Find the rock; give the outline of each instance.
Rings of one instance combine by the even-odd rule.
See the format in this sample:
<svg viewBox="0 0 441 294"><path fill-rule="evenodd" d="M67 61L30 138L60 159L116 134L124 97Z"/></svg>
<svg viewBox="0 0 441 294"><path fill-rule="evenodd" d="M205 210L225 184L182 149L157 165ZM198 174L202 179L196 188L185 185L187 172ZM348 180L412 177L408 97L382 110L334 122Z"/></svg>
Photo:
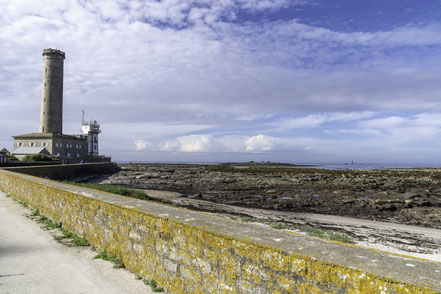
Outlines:
<svg viewBox="0 0 441 294"><path fill-rule="evenodd" d="M441 169L429 170L392 170L350 171L308 169L304 168L298 169L279 167L275 168L259 166L255 164L250 168L238 168L233 165L178 165L156 164L128 164L122 166L121 171L103 180L107 183L149 189L175 191L187 196L191 199L203 199L215 202L275 210L287 210L295 212L313 212L382 220L392 220L407 224L426 221L434 228L441 228L441 219L433 216L441 215ZM280 197L298 195L291 200L282 199ZM423 212L422 208L430 210L430 214ZM253 195L262 195L258 199ZM321 195L314 198L310 195Z"/></svg>

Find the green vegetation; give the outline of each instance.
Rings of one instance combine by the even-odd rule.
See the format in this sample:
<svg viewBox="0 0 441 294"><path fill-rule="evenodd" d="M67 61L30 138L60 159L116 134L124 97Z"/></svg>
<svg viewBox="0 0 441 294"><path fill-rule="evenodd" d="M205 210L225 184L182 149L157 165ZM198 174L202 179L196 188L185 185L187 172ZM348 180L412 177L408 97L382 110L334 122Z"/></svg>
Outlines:
<svg viewBox="0 0 441 294"><path fill-rule="evenodd" d="M441 248L441 245L434 244L432 243L424 242L419 245L423 248L433 249L437 249Z"/></svg>
<svg viewBox="0 0 441 294"><path fill-rule="evenodd" d="M59 161L59 160L48 155L42 154L29 154L31 155L27 155L21 160L24 161Z"/></svg>
<svg viewBox="0 0 441 294"><path fill-rule="evenodd" d="M120 257L116 257L115 255L107 253L106 251L103 251L94 257L94 259L102 259L114 263L113 269L114 268L116 269L125 268L125 266L121 258Z"/></svg>
<svg viewBox="0 0 441 294"><path fill-rule="evenodd" d="M71 182L68 184L71 184L84 187L98 190L102 191L121 195L139 199L144 200L149 200L151 199L148 195L143 192L139 190L131 189L119 186L106 184L84 183L75 183Z"/></svg>
<svg viewBox="0 0 441 294"><path fill-rule="evenodd" d="M164 288L159 286L158 285L156 281L152 279L153 280L144 280L144 282L145 284L150 286L153 292L164 292Z"/></svg>
<svg viewBox="0 0 441 294"><path fill-rule="evenodd" d="M54 222L47 218L46 216L40 215L40 218L36 221L43 224L43 228L48 230L50 229L54 229L61 228L61 223L57 222Z"/></svg>
<svg viewBox="0 0 441 294"><path fill-rule="evenodd" d="M379 242L385 243L389 243L393 242L393 240L387 237L383 236L382 235L379 239Z"/></svg>
<svg viewBox="0 0 441 294"><path fill-rule="evenodd" d="M24 207L28 207L27 203L23 202L19 200L18 199L18 203L22 205Z"/></svg>
<svg viewBox="0 0 441 294"><path fill-rule="evenodd" d="M62 235L54 238L58 241L60 241L65 239L69 239L69 246L88 246L91 244L84 238L82 238L73 233L68 231L63 228L60 228Z"/></svg>
<svg viewBox="0 0 441 294"><path fill-rule="evenodd" d="M310 226L306 225L297 225L271 221L267 221L252 217L248 216L239 216L227 214L223 215L227 217L236 220L246 222L256 222L263 223L268 225L274 229L278 229L295 230L303 232L311 236L345 243L354 243L353 238L346 234Z"/></svg>
<svg viewBox="0 0 441 294"><path fill-rule="evenodd" d="M15 155L11 154L6 154L7 160L10 161L19 161L19 160Z"/></svg>
<svg viewBox="0 0 441 294"><path fill-rule="evenodd" d="M38 209L37 209L33 210L33 211L30 216L40 216L40 213Z"/></svg>
<svg viewBox="0 0 441 294"><path fill-rule="evenodd" d="M330 231L326 231L327 235L325 238L327 239L336 241L344 243L350 243L350 244L354 243L354 242L353 238L346 234L342 233L338 233Z"/></svg>

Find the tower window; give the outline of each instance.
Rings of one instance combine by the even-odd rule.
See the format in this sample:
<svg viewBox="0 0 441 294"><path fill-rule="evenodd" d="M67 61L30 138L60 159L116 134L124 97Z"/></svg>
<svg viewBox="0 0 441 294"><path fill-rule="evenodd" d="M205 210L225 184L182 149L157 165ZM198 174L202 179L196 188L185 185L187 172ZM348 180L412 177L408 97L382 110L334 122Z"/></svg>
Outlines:
<svg viewBox="0 0 441 294"><path fill-rule="evenodd" d="M19 147L23 146L23 144L24 143L20 142L18 144Z"/></svg>
<svg viewBox="0 0 441 294"><path fill-rule="evenodd" d="M35 147L35 143L33 142L32 142L28 145L31 147Z"/></svg>

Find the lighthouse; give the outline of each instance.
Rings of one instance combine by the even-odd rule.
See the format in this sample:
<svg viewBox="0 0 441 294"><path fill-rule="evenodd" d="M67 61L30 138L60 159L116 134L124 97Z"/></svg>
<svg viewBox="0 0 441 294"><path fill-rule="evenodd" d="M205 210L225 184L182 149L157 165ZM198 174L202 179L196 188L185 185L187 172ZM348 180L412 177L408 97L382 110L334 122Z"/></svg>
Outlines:
<svg viewBox="0 0 441 294"><path fill-rule="evenodd" d="M43 49L43 74L42 97L41 102L40 125L40 133L47 133L62 134L63 106L63 72L65 53L62 51L55 49Z"/></svg>
<svg viewBox="0 0 441 294"><path fill-rule="evenodd" d="M14 140L14 148L12 153L19 159L24 158L28 155L39 154L43 154L51 156L65 163L94 162L107 162L111 160L110 157L100 156L98 146L98 135L101 131L100 126L97 121L92 121L86 122L83 114L82 129L82 134L71 135L63 134L63 77L65 53L57 49L48 48L43 50L43 77L39 133L29 133L13 136Z"/></svg>

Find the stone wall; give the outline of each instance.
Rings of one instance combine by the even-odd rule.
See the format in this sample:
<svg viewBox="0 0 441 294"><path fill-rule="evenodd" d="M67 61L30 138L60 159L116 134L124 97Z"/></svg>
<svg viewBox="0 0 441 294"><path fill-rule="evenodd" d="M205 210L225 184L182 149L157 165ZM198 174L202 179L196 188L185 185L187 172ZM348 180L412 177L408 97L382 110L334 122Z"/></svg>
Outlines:
<svg viewBox="0 0 441 294"><path fill-rule="evenodd" d="M0 169L0 189L24 202L33 208L37 208L50 219L61 222L64 228L86 238L96 248L120 256L128 269L142 276L154 279L172 293L381 293L441 293L441 264L422 260L314 238L235 221L211 215L139 200L16 173Z"/></svg>
<svg viewBox="0 0 441 294"><path fill-rule="evenodd" d="M16 167L35 166L54 165L59 165L60 163L56 161L6 161L8 162L0 163L0 168L12 167Z"/></svg>
<svg viewBox="0 0 441 294"><path fill-rule="evenodd" d="M60 181L72 181L84 179L93 176L113 173L119 170L119 167L114 163L107 162L105 163L97 163L77 164L59 165L61 164L47 166L19 167L13 167L3 168L6 170L40 177Z"/></svg>

